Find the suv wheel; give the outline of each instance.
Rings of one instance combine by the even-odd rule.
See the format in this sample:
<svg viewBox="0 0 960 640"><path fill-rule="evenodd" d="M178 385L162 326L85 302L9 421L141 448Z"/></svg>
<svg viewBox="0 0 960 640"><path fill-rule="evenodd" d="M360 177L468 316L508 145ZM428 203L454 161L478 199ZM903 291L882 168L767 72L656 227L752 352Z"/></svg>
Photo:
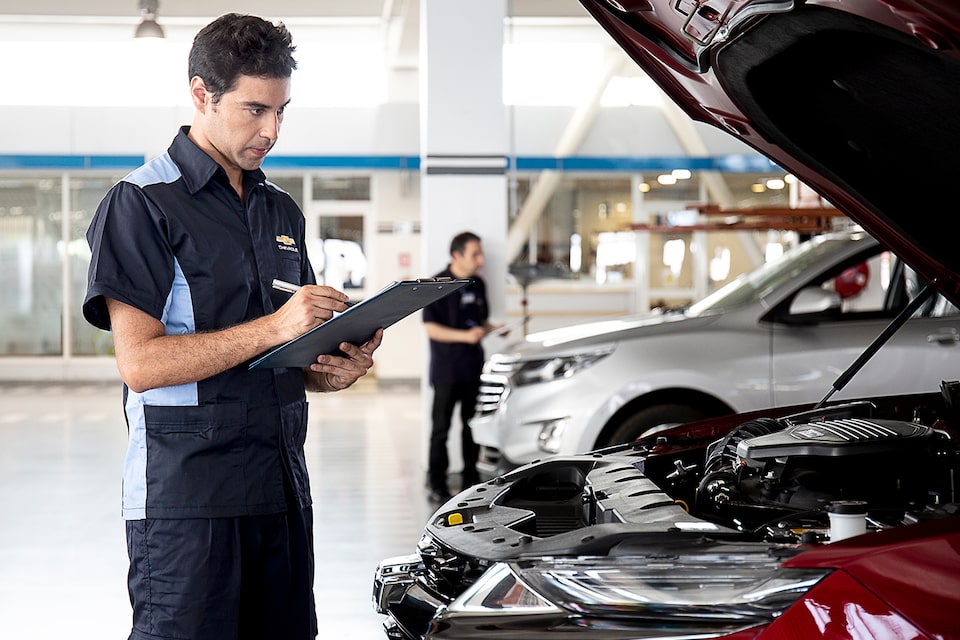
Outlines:
<svg viewBox="0 0 960 640"><path fill-rule="evenodd" d="M678 404L662 404L645 408L629 416L606 437L606 441L602 443L598 442L598 447L603 447L630 442L636 439L645 432L656 427L666 427L710 417L710 414L691 406Z"/></svg>

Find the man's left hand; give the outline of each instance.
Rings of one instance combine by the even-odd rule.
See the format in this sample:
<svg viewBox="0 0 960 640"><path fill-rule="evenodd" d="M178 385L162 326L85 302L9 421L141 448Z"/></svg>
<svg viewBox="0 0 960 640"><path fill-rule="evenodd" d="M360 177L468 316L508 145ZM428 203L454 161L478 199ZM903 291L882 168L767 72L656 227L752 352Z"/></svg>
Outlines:
<svg viewBox="0 0 960 640"><path fill-rule="evenodd" d="M310 377L317 382L317 391L338 391L348 388L369 371L373 364L373 353L382 343L383 329L378 329L373 338L360 346L353 345L345 342L338 345L344 356L326 354L318 356L316 363L308 367L312 373Z"/></svg>

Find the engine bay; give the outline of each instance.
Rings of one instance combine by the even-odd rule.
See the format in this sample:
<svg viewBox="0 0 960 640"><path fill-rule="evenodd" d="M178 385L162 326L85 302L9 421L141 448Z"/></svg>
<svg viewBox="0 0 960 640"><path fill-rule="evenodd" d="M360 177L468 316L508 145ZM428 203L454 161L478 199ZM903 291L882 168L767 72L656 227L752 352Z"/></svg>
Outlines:
<svg viewBox="0 0 960 640"><path fill-rule="evenodd" d="M776 419L763 418L743 423L709 447L693 493L697 515L768 540L811 543L836 541L830 530L830 515L839 506L859 506L867 529L880 529L956 512L956 491L957 443L947 430L918 422L875 417L876 407L872 403L860 402L810 414L802 414ZM684 480L664 477L674 491L687 494L694 479Z"/></svg>
<svg viewBox="0 0 960 640"><path fill-rule="evenodd" d="M543 556L614 556L626 548L705 539L764 545L780 554L797 553L807 545L828 544L851 535L958 515L957 480L960 462L957 434L960 383L944 383L939 393L838 404L813 411L758 417L724 426L716 419L692 424L625 445L577 456L556 457L527 465L462 493L439 509L428 524L419 551L437 589L452 595L462 591L493 562Z"/></svg>
<svg viewBox="0 0 960 640"><path fill-rule="evenodd" d="M828 545L851 536L960 515L957 492L960 451L957 438L960 421L960 382L944 382L939 393L877 398L807 411L773 410L690 423L631 443L576 456L558 456L526 465L461 493L438 509L427 523L415 556L405 559L400 575L416 576L430 593L447 602L459 597L498 562L543 558L611 558L656 549L720 545L752 545L756 551L784 560L814 546Z"/></svg>

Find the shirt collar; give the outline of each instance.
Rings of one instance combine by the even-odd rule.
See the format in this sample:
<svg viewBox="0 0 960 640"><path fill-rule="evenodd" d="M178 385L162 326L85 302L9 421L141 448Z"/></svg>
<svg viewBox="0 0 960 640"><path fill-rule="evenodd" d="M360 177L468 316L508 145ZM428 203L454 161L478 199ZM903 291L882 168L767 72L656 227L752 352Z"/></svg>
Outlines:
<svg viewBox="0 0 960 640"><path fill-rule="evenodd" d="M190 126L182 126L168 150L172 159L179 167L188 191L192 195L203 189L218 172L225 174L222 167L188 137ZM258 184L266 181L266 176L260 168L250 171L243 171L244 184Z"/></svg>

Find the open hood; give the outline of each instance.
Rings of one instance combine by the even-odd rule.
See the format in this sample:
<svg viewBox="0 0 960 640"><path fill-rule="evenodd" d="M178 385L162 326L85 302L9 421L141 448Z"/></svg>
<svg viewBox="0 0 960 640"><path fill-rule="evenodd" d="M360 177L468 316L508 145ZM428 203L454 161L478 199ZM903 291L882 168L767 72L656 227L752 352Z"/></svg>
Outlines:
<svg viewBox="0 0 960 640"><path fill-rule="evenodd" d="M950 0L581 0L582 4L654 81L694 119L719 127L747 143L805 182L903 258L954 303L960 305L960 217L953 187L958 174L960 71L960 3Z"/></svg>

